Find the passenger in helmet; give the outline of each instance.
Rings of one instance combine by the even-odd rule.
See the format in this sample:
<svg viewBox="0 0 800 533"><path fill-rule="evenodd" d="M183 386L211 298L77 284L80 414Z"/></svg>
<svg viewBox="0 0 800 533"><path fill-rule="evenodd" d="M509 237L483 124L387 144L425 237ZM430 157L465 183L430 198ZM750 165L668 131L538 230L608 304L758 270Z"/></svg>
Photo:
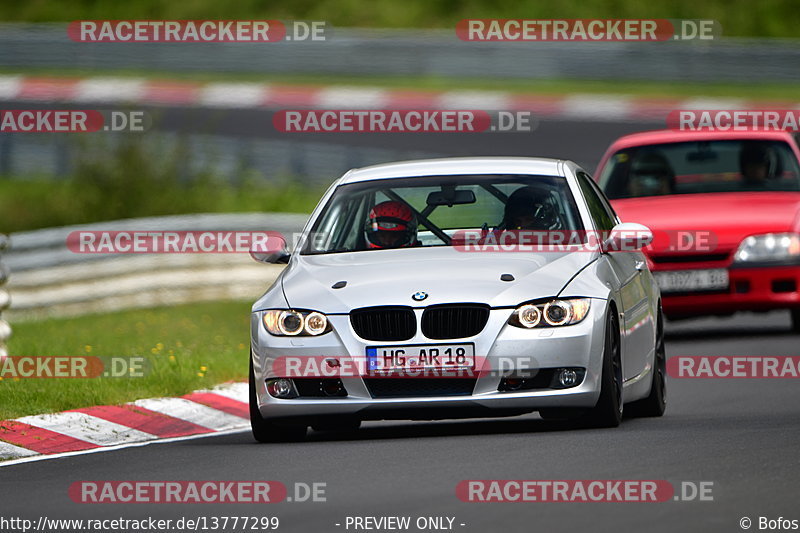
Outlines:
<svg viewBox="0 0 800 533"><path fill-rule="evenodd" d="M521 187L510 195L505 205L503 224L503 228L509 230L545 230L556 229L558 222L558 217L553 207L547 200L547 193L530 187Z"/></svg>
<svg viewBox="0 0 800 533"><path fill-rule="evenodd" d="M628 192L630 197L656 196L674 194L675 190L675 177L674 172L670 164L664 156L656 152L646 152L638 155L632 162L628 182Z"/></svg>
<svg viewBox="0 0 800 533"><path fill-rule="evenodd" d="M773 173L775 156L769 146L764 143L758 142L747 142L743 144L739 154L739 163L743 181L746 185L757 186L765 185Z"/></svg>
<svg viewBox="0 0 800 533"><path fill-rule="evenodd" d="M370 210L365 228L365 235L368 246L372 249L380 249L408 247L416 244L418 222L414 213L406 204L396 201L386 201L376 205Z"/></svg>

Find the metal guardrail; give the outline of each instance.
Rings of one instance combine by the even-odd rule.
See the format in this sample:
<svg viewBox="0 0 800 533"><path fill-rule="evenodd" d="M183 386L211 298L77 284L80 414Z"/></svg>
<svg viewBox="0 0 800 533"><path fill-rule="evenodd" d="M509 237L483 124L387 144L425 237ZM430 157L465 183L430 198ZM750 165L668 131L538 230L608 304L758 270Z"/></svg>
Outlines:
<svg viewBox="0 0 800 533"><path fill-rule="evenodd" d="M326 184L350 169L390 161L439 157L445 154L431 150L427 151L398 148L385 148L329 143L203 134L180 134L162 131L152 131L147 138L147 147L155 146L159 148L153 150L154 157L167 159L167 155L182 149L187 155L181 176L190 179L202 173L234 181L251 172L267 180L300 179L305 183ZM92 145L74 137L70 138L48 133L0 133L0 176L42 176L65 177L72 175L79 161L92 159L113 150L117 142L124 139L124 134L107 133L102 144Z"/></svg>
<svg viewBox="0 0 800 533"><path fill-rule="evenodd" d="M66 245L67 236L74 231L86 230L99 231L277 231L287 235L300 232L308 215L296 214L251 213L247 214L208 214L134 219L23 232L10 235L10 249L3 255L8 271L13 272L8 288L15 298L7 314L11 322L58 316L72 316L117 310L226 299L256 299L272 282L283 267L257 263L246 253L182 254L81 254L70 251Z"/></svg>
<svg viewBox="0 0 800 533"><path fill-rule="evenodd" d="M6 24L0 25L0 66L10 68L70 67L87 70L139 69L153 71L186 72L194 71L266 73L409 76L443 76L469 78L567 79L753 82L772 81L797 81L800 76L800 41L785 39L720 39L712 41L620 42L539 42L535 43L463 42L457 38L455 30L356 29L333 28L330 39L322 42L286 41L265 44L233 43L82 43L71 41L67 35L67 24Z"/></svg>

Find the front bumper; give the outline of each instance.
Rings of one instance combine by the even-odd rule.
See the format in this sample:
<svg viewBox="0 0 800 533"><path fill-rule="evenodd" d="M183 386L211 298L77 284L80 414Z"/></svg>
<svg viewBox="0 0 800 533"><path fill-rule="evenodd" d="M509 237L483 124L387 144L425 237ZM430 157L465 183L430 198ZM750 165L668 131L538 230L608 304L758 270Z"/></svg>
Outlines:
<svg viewBox="0 0 800 533"><path fill-rule="evenodd" d="M512 309L493 309L482 332L474 337L444 341L426 339L419 331L414 338L401 342L372 342L361 339L353 332L348 315L329 316L333 331L318 337L276 337L267 333L261 323L261 312L251 314L251 340L258 406L264 418L309 418L331 416L347 416L366 420L403 418L426 419L515 414L553 407L587 408L595 405L599 396L607 301L593 298L588 316L580 323L564 327L527 330L507 325ZM471 394L456 396L410 396L386 398L374 398L364 380L359 374L340 377L348 395L341 397L277 399L266 391L266 380L284 376L274 373L275 361L281 357L363 357L368 346L474 343L476 357L486 359L485 364L492 370L478 375ZM585 376L579 385L564 389L543 389L502 392L498 390L504 375L514 372L514 360L523 360L525 367L518 370L564 368L568 367L585 369ZM423 309L415 310L418 321Z"/></svg>
<svg viewBox="0 0 800 533"><path fill-rule="evenodd" d="M779 309L800 309L800 266L771 266L769 267L736 267L728 269L730 282L728 291L681 294L662 293L662 304L665 314L669 317L684 317L717 314L727 314L740 311L767 311ZM658 269L658 271L665 271L668 269Z"/></svg>

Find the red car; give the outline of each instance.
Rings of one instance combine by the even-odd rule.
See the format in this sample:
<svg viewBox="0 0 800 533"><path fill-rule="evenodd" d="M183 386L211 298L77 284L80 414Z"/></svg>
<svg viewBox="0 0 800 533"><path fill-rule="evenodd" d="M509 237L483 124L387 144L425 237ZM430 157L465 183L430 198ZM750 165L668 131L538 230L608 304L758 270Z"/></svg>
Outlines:
<svg viewBox="0 0 800 533"><path fill-rule="evenodd" d="M594 176L623 221L643 223L653 231L655 239L645 251L662 293L662 303L665 314L672 319L708 315L728 315L738 311L791 310L793 330L800 331L800 151L791 134L777 131L721 132L689 132L669 130L633 134L617 139L606 152Z"/></svg>

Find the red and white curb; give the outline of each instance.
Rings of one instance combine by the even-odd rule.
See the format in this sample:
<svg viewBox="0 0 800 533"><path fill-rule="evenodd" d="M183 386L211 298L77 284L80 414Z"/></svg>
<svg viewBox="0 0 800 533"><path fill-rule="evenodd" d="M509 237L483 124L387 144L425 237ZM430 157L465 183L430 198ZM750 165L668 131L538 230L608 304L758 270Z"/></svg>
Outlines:
<svg viewBox="0 0 800 533"><path fill-rule="evenodd" d="M230 383L208 390L195 391L179 398L163 398L145 399L118 406L101 406L82 408L59 413L29 416L0 422L0 460L12 460L84 451L94 451L138 443L243 430L249 428L248 387L247 383Z"/></svg>
<svg viewBox="0 0 800 533"><path fill-rule="evenodd" d="M713 98L659 98L624 95L573 94L555 96L494 91L435 91L342 86L313 86L257 83L207 83L107 77L68 78L1 75L0 80L0 101L11 101L84 104L137 104L241 109L254 108L389 109L460 109L530 111L539 116L569 119L631 121L664 120L669 112L678 109L724 109L797 108L800 103L795 101L754 101L743 99Z"/></svg>

